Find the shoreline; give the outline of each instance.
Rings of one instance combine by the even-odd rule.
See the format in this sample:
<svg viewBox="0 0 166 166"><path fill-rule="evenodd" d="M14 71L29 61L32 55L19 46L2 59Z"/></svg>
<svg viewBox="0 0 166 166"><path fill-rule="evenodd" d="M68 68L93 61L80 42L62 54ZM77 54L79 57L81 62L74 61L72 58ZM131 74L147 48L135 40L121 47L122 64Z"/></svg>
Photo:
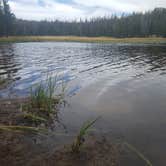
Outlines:
<svg viewBox="0 0 166 166"><path fill-rule="evenodd" d="M100 43L123 43L140 44L166 44L166 38L160 37L140 37L126 38L122 38L104 37L87 37L69 36L10 36L8 37L0 37L0 44L3 43L12 43L29 42L77 42Z"/></svg>
<svg viewBox="0 0 166 166"><path fill-rule="evenodd" d="M59 131L54 130L48 131L43 132L39 130L34 131L30 129L26 131L26 128L15 128L18 126L13 126L13 128L10 128L9 121L14 119L20 112L19 106L24 100L8 100L1 101L8 110L0 111L4 117L0 116L0 146L1 150L0 155L0 162L3 164L1 165L8 166L10 162L12 166L22 166L27 160L29 166L36 166L36 162L40 165L47 166L55 166L55 162L57 166L70 166L68 165L77 166L81 166L88 165L86 166L97 165L100 163L101 166L107 165L114 166L124 165L125 166L136 164L139 163L147 164L145 163L151 162L147 159L141 158L138 153L134 151L130 148L126 146L124 140L118 141L116 137L108 132L109 133L97 132L93 129L87 134L83 145L78 153L72 152L71 149L74 140L76 139L77 133L73 134L69 132ZM12 116L8 116L12 112L13 112ZM130 143L126 144L133 147ZM9 125L9 128L5 127ZM8 119L4 118L8 117Z"/></svg>
<svg viewBox="0 0 166 166"><path fill-rule="evenodd" d="M43 162L45 166L53 166L56 161L57 166L66 166L69 164L74 166L81 165L85 165L90 166L94 163L101 163L101 165L105 165L109 164L113 166L117 166L122 163L125 166L139 163L143 164L147 162L140 158L138 154L142 152L135 152L127 147L124 143L125 140L128 142L128 139L121 139L121 141L117 143L117 139L122 135L117 134L112 130L111 134L109 131L105 132L101 130L97 132L98 125L88 134L85 141L85 145L81 149L80 153L76 154L72 154L70 150L72 143L75 138L77 132L70 130L70 126L68 126L69 123L63 119L62 119L69 128L67 129L69 130L67 134L63 131L57 129L57 136L56 131L52 131L52 136L48 131L48 134L43 134L43 137L40 137L40 133L32 134L28 132L23 130L19 131L9 130L1 130L0 146L2 150L0 154L1 162L4 165L8 165L9 162L14 163L13 166L15 165L24 164L25 160L29 160L29 165L34 166L36 162L42 165ZM27 98L23 98L11 100L9 99L0 100L1 110L2 115L0 119L0 124L7 126L9 122L15 121L15 117L20 114L20 105L25 102L26 102ZM79 101L84 101L80 98L87 96L90 87L82 90L83 92L79 95L77 95ZM102 91L101 87L102 83L90 85L94 87L91 92L92 96L95 92L96 86L97 89ZM66 118L71 113L72 109L75 113L74 107L72 107L71 110L67 108L68 112L64 111ZM107 110L108 107L103 107L103 111ZM108 94L105 95L109 96L111 90L108 90ZM81 115L83 122L85 117ZM86 101L86 105L91 104ZM15 160L16 156L20 160ZM99 157L104 154L103 158ZM112 108L114 110L115 103ZM104 123L108 124L104 119ZM99 122L101 126L103 122ZM27 149L31 146L31 150ZM28 155L24 155L29 151ZM124 104L122 109L125 109ZM47 144L52 145L52 148ZM120 93L113 93L114 95ZM83 106L80 107L85 110ZM8 141L3 142L4 139ZM19 140L23 140L20 143ZM123 144L124 148L121 148ZM9 148L9 151L5 150ZM92 107L94 108L92 102ZM82 157L84 159L82 162ZM149 158L149 155L146 156ZM3 112L3 108L5 108ZM12 111L12 115L10 114ZM135 143L133 146L135 147ZM69 139L68 134L70 137Z"/></svg>
<svg viewBox="0 0 166 166"><path fill-rule="evenodd" d="M20 110L20 105L28 100L20 98L11 100L9 99L4 100L0 100L0 104L1 106L0 111L1 115L0 120L0 146L1 150L0 155L0 161L2 165L7 166L10 162L12 166L18 165L16 166L23 165L28 159L28 165L35 166L37 161L38 165L53 166L56 164L58 166L66 166L71 165L75 166L80 165L85 165L90 166L94 163L100 162L103 165L110 163L113 166L118 166L119 160L119 150L115 142L109 140L109 138L102 134L101 135L94 132L91 132L86 138L85 145L81 149L79 153L75 153L71 151L71 147L74 140L76 139L77 133L73 135L69 132L68 134L62 130L61 132L56 130L50 130L43 132L39 130L34 131L29 128L29 130L26 130L25 126L20 126L16 124L11 129L10 123L18 121L15 119L22 113ZM101 160L100 156L105 153L106 154ZM58 124L54 127L58 128ZM84 158L84 161L81 159ZM5 108L3 112L3 108ZM35 129L41 129L40 128Z"/></svg>

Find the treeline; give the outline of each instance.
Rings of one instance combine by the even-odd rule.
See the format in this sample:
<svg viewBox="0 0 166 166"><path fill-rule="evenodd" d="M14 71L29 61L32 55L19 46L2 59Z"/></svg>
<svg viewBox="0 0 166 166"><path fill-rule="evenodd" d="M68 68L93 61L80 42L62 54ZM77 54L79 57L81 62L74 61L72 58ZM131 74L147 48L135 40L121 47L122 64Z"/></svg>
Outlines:
<svg viewBox="0 0 166 166"><path fill-rule="evenodd" d="M10 11L10 9L8 5L7 0L2 0L3 4L4 5L0 5L0 36L9 35L48 35L59 35L63 36L67 35L82 36L100 36L123 37L146 37L155 35L156 36L166 37L166 8L157 8L151 11L144 13L134 13L127 16L123 15L120 17L115 16L107 17L94 18L87 20L73 21L71 22L55 20L56 21L46 21L48 20L40 21L30 21L18 19L17 20L14 16Z"/></svg>
<svg viewBox="0 0 166 166"><path fill-rule="evenodd" d="M9 8L8 1L6 0L0 0L0 36L6 36L11 35L15 33L13 28L14 26L15 18L14 14L10 11L10 6Z"/></svg>

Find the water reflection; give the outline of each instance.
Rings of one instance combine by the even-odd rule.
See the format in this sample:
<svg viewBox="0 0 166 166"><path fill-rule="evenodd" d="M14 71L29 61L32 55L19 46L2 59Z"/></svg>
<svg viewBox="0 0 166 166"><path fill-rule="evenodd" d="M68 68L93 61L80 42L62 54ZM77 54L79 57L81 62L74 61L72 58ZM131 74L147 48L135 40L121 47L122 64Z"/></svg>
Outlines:
<svg viewBox="0 0 166 166"><path fill-rule="evenodd" d="M7 86L11 84L15 81L20 79L19 78L17 75L18 71L21 70L20 65L15 58L14 50L12 44L6 44L4 45L0 45L0 79L1 85L0 89L3 89L9 87Z"/></svg>
<svg viewBox="0 0 166 166"><path fill-rule="evenodd" d="M10 93L9 89L15 93L19 95L26 94L28 88L42 79L50 72L53 76L58 74L61 78L68 82L72 81L72 82L76 81L76 87L73 87L73 89L80 89L78 87L82 87L91 82L109 77L114 79L122 79L121 75L125 75L125 79L133 78L139 78L146 77L149 73L153 73L159 75L164 75L166 68L166 53L164 45L149 45L109 44L67 43L55 43L26 43L8 44L0 45L0 78L8 80L8 86L0 92L1 96L5 96L5 95Z"/></svg>

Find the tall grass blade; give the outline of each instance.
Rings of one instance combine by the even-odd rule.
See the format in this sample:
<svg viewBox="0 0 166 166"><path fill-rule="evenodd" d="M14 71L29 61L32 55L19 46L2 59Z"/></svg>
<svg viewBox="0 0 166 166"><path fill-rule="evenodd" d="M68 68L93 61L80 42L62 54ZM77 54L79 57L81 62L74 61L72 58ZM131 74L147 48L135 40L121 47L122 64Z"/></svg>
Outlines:
<svg viewBox="0 0 166 166"><path fill-rule="evenodd" d="M132 145L126 142L123 144L126 145L128 149L129 149L135 153L138 155L136 156L138 156L144 161L145 161L148 166L152 166L152 163L140 152Z"/></svg>
<svg viewBox="0 0 166 166"><path fill-rule="evenodd" d="M1 125L0 127L0 131L8 131L23 132L28 132L35 133L42 132L46 132L46 130L34 127L24 126L17 126L11 125L13 126L7 126Z"/></svg>
<svg viewBox="0 0 166 166"><path fill-rule="evenodd" d="M91 121L89 121L84 124L83 125L80 130L78 135L77 135L76 139L72 145L72 147L71 148L73 153L79 153L80 149L84 142L85 138L84 138L88 131L88 128L89 130L91 126L96 123L96 121L101 117L97 117L95 120Z"/></svg>

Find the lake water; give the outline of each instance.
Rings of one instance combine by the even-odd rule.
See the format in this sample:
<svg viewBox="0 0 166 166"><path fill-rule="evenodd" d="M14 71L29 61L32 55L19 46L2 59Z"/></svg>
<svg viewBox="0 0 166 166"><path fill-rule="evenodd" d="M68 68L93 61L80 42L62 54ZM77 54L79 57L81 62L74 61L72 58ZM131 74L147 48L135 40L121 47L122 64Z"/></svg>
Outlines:
<svg viewBox="0 0 166 166"><path fill-rule="evenodd" d="M166 45L120 44L107 44L60 42L47 42L43 43L24 43L6 44L0 45L0 79L7 81L6 86L0 89L0 98L27 95L31 86L50 75L57 77L59 82L66 81L68 86L67 93L69 105L62 113L61 118L69 130L76 131L84 121L90 118L94 118L97 116L103 116L95 126L98 130L109 135L113 135L130 143L136 147L156 166L165 166L166 161L165 157L166 151L166 66Z"/></svg>

